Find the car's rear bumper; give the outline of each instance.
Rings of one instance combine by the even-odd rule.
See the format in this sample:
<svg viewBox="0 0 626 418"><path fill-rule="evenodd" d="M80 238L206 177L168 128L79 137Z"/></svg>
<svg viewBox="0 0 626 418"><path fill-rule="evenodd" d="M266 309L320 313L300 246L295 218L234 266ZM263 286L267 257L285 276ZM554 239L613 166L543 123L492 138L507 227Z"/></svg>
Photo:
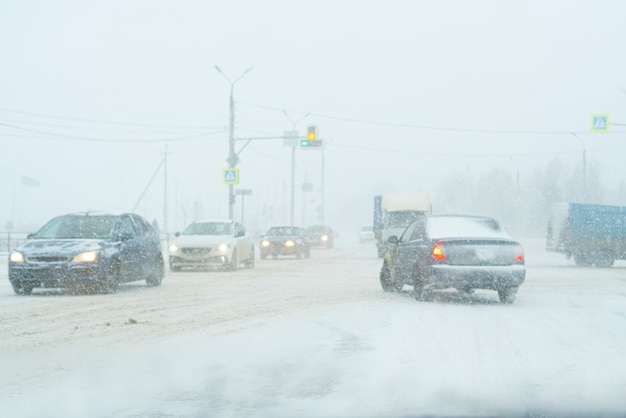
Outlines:
<svg viewBox="0 0 626 418"><path fill-rule="evenodd" d="M446 288L450 287L459 288L491 289L495 290L520 286L525 280L525 265L501 266L463 266L433 265L430 269L423 282L427 285L437 288Z"/></svg>

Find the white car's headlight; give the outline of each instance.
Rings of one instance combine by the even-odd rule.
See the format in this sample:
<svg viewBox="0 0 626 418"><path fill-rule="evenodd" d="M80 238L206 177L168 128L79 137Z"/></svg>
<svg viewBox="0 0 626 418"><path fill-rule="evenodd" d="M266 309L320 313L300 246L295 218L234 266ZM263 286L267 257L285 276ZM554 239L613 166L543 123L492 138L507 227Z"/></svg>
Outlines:
<svg viewBox="0 0 626 418"><path fill-rule="evenodd" d="M171 244L169 248L169 251L172 253L176 253L179 249L177 245L173 244Z"/></svg>
<svg viewBox="0 0 626 418"><path fill-rule="evenodd" d="M23 263L25 261L22 253L17 251L15 251L11 253L9 258L11 262L19 263Z"/></svg>
<svg viewBox="0 0 626 418"><path fill-rule="evenodd" d="M328 236L327 235L323 235L320 237L322 241L326 241L328 240Z"/></svg>
<svg viewBox="0 0 626 418"><path fill-rule="evenodd" d="M218 245L217 249L221 252L226 252L229 248L231 246L227 245L229 244L223 243L219 245Z"/></svg>
<svg viewBox="0 0 626 418"><path fill-rule="evenodd" d="M74 257L72 261L75 262L79 262L92 263L98 260L99 255L99 251L87 251L89 252L84 252L79 254Z"/></svg>
<svg viewBox="0 0 626 418"><path fill-rule="evenodd" d="M270 245L270 241L266 240L264 240L261 242L261 246L264 247L269 247Z"/></svg>
<svg viewBox="0 0 626 418"><path fill-rule="evenodd" d="M288 247L293 247L295 244L296 243L292 240L288 240L285 242L285 246Z"/></svg>

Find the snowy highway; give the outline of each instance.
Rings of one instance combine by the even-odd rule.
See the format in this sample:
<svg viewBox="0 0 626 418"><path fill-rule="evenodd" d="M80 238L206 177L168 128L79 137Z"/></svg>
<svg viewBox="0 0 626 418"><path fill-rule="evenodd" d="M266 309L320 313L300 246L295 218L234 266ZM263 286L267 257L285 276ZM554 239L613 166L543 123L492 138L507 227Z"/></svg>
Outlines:
<svg viewBox="0 0 626 418"><path fill-rule="evenodd" d="M15 296L7 279L6 256L0 262L0 412L6 417L134 417L145 416L278 417L307 416L357 417L400 416L625 416L626 405L626 262L618 261L612 269L578 268L563 255L544 252L542 239L521 240L526 251L527 276L513 305L500 305L496 292L483 290L462 298L452 291L432 292L424 303L415 301L408 286L402 293L383 293L377 278L381 262L372 243L359 244L348 238L338 239L335 250L314 250L310 259L257 260L255 268L228 272L168 272L162 285L153 289L140 282L123 285L115 295L67 294L61 291L36 289L31 296Z"/></svg>

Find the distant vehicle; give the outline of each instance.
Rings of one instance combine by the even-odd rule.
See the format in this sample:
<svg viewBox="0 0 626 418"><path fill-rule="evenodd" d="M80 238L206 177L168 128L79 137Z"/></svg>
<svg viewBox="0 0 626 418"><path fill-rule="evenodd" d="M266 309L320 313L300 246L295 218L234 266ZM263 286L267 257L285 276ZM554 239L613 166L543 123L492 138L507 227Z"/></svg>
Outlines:
<svg viewBox="0 0 626 418"><path fill-rule="evenodd" d="M431 213L431 207L430 198L427 193L394 193L390 194L379 195L374 197L374 213L373 226L376 242L378 257L381 258L386 254L387 239L393 235L399 236L402 232L412 221L418 217Z"/></svg>
<svg viewBox="0 0 626 418"><path fill-rule="evenodd" d="M593 264L599 267L611 267L616 259L626 259L626 207L575 203L556 203L552 207L547 230L546 251L565 253L568 258L572 257L578 266L589 266Z"/></svg>
<svg viewBox="0 0 626 418"><path fill-rule="evenodd" d="M29 235L27 241L9 254L9 279L16 294L23 295L30 294L34 288L70 288L95 290L100 293L113 293L121 283L143 280L150 286L159 286L164 276L164 263L158 231L147 221L139 215L131 213L112 214L104 213L85 212L63 215L52 219L36 232Z"/></svg>
<svg viewBox="0 0 626 418"><path fill-rule="evenodd" d="M388 239L389 248L380 273L380 281L384 291L400 291L405 284L413 286L416 300L423 300L426 289L438 289L455 288L461 292L470 293L475 289L487 289L496 290L502 303L514 303L519 286L525 281L525 264L523 248L520 243L511 238L495 219L487 217L429 215L417 219L408 226L400 237L392 236Z"/></svg>
<svg viewBox="0 0 626 418"><path fill-rule="evenodd" d="M361 243L373 241L375 240L375 236L372 225L365 225L367 226L362 226L359 232L359 242Z"/></svg>
<svg viewBox="0 0 626 418"><path fill-rule="evenodd" d="M271 255L275 260L279 256L295 256L300 259L303 256L307 258L310 257L311 244L307 236L306 230L300 227L282 226L271 227L261 238L260 245L260 257L264 259Z"/></svg>
<svg viewBox="0 0 626 418"><path fill-rule="evenodd" d="M219 268L235 272L241 263L250 268L254 267L255 257L254 244L251 237L247 234L244 226L238 222L227 220L199 220L192 223L182 231L175 234L175 239L169 247L169 265L171 271L179 271L184 268L191 269Z"/></svg>
<svg viewBox="0 0 626 418"><path fill-rule="evenodd" d="M307 235L310 241L312 246L316 247L329 248L334 248L334 233L331 227L327 225L312 225L307 228Z"/></svg>

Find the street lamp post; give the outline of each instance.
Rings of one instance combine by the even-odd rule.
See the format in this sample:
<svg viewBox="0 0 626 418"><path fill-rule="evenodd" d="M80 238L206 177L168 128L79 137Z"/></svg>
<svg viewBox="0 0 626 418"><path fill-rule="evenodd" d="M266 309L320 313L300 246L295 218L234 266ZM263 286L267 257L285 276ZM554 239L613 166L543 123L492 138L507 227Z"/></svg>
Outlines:
<svg viewBox="0 0 626 418"><path fill-rule="evenodd" d="M295 199L294 201L295 195L295 151L297 143L297 138L293 138L291 146L292 147L291 154L291 190L290 213L290 225L294 227ZM296 125L301 121L310 115L310 113L307 113L297 120L295 122L287 112L288 111L283 110L283 112L286 116L292 123L292 132L296 132Z"/></svg>
<svg viewBox="0 0 626 418"><path fill-rule="evenodd" d="M582 166L583 188L583 203L586 203L587 197L587 181L586 176L587 178L586 171L586 147L585 143L576 133L572 132L571 134L581 142L583 146L582 159Z"/></svg>
<svg viewBox="0 0 626 418"><path fill-rule="evenodd" d="M233 93L235 84L246 74L251 71L253 67L246 69L238 78L233 81L216 65L215 66L216 70L223 75L230 85L229 114L229 155L227 161L230 168L234 168L238 162L238 158L235 152L234 147L235 140L234 137L234 97ZM228 198L229 206L229 219L233 221L234 217L233 213L234 211L234 185L229 183L229 193Z"/></svg>

